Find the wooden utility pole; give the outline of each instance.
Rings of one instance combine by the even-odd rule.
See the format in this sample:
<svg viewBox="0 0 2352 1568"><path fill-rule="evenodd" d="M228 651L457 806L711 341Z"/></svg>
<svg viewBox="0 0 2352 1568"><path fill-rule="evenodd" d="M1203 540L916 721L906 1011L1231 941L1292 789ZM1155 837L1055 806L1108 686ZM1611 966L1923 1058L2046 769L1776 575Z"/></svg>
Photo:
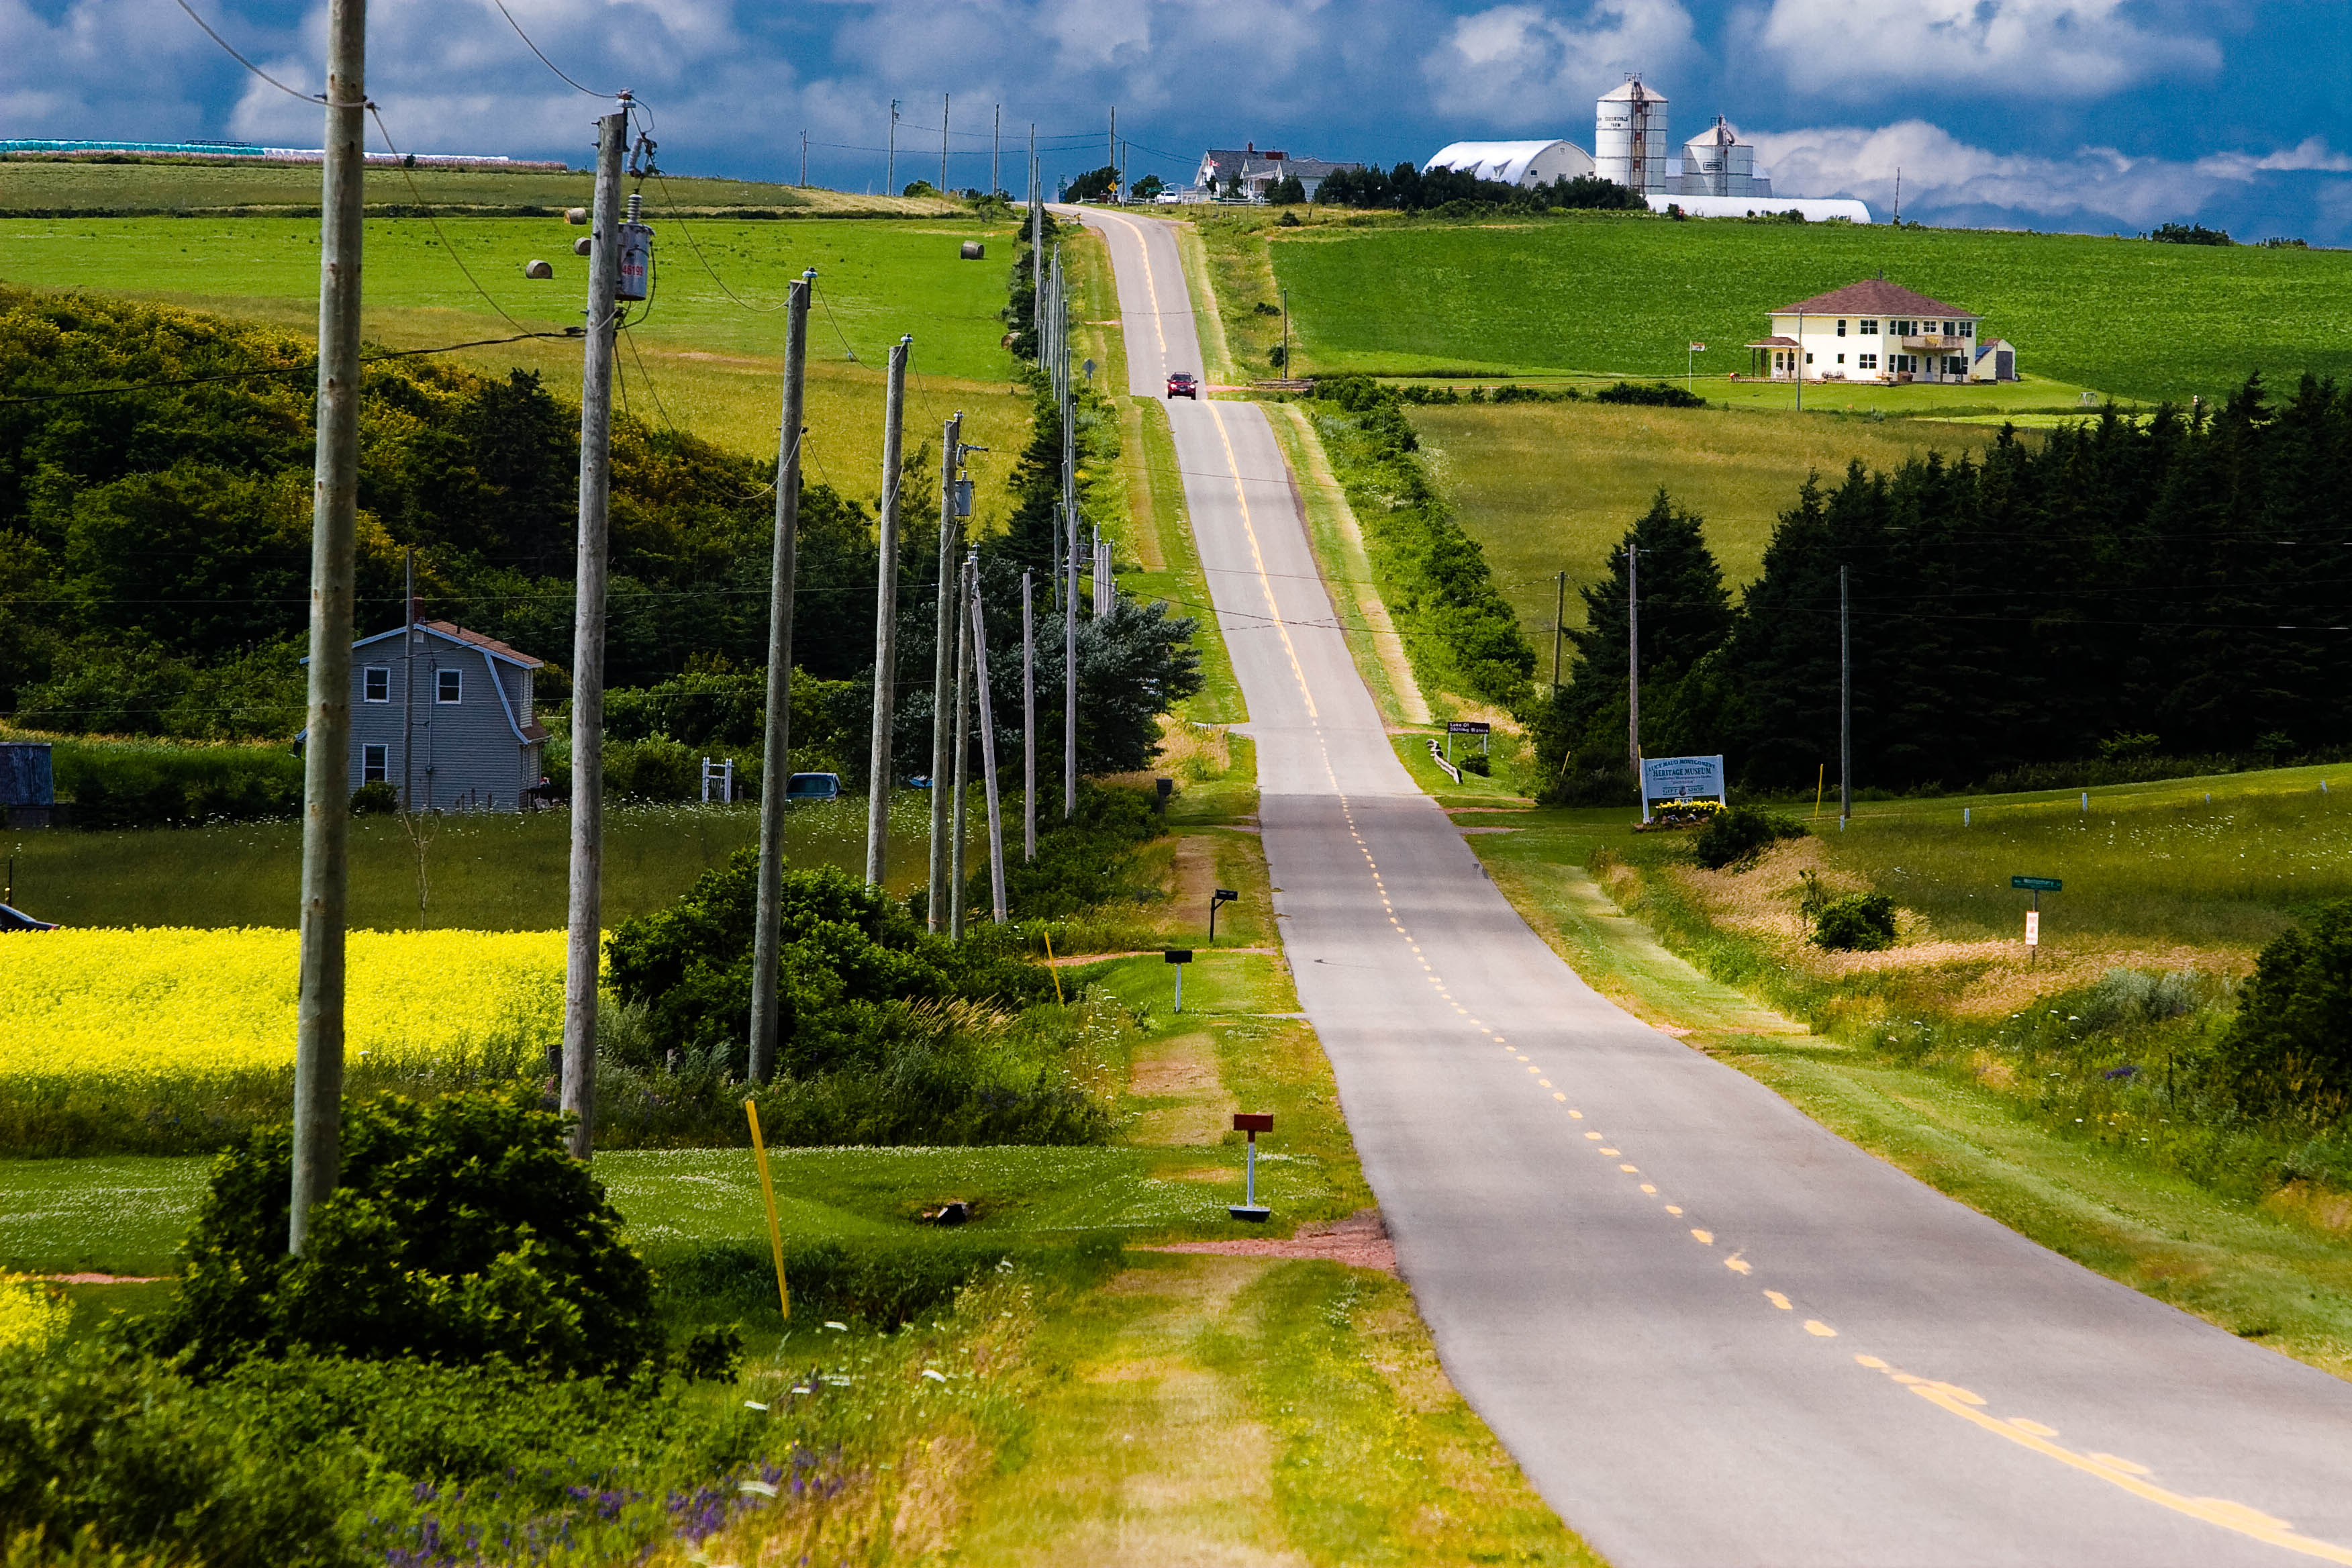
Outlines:
<svg viewBox="0 0 2352 1568"><path fill-rule="evenodd" d="M940 191L944 195L949 192L948 173L950 94L942 93L942 135L940 153Z"/></svg>
<svg viewBox="0 0 2352 1568"><path fill-rule="evenodd" d="M572 724L572 786L566 986L560 1100L562 1110L577 1119L571 1132L571 1152L584 1161L593 1153L595 1036L601 961L602 754L610 465L611 389L618 311L620 183L627 122L626 108L598 120L599 153L592 216L591 267L583 382Z"/></svg>
<svg viewBox="0 0 2352 1568"><path fill-rule="evenodd" d="M1076 488L1074 388L1070 387L1063 327L1065 280L1057 251L1055 260L1052 297L1062 431L1062 467L1065 560L1066 575L1065 597L1065 651L1064 820L1075 819L1077 770L1076 726L1077 713L1077 668L1078 510Z"/></svg>
<svg viewBox="0 0 2352 1568"><path fill-rule="evenodd" d="M1641 741L1640 736L1638 597L1637 575L1638 548L1629 540L1626 548L1628 595L1629 679L1629 763L1638 788L1640 782Z"/></svg>
<svg viewBox="0 0 2352 1568"><path fill-rule="evenodd" d="M969 723L971 702L972 626L968 615L957 615L957 631L952 805L950 939L959 942L964 934L968 823L966 805L970 747ZM974 573L968 563L959 572L958 607L971 595Z"/></svg>
<svg viewBox="0 0 2352 1568"><path fill-rule="evenodd" d="M957 622L954 583L961 535L954 502L954 478L960 438L960 414L946 423L943 436L935 632L935 663L932 750L929 784L931 811L927 912L927 928L935 932L942 930L950 892L949 804L944 791L952 764L950 706L953 700L955 626Z"/></svg>
<svg viewBox="0 0 2352 1568"><path fill-rule="evenodd" d="M891 349L886 388L886 419L881 503L877 534L877 644L869 766L866 880L879 889L886 877L889 798L894 773L895 674L904 386L911 334Z"/></svg>
<svg viewBox="0 0 2352 1568"><path fill-rule="evenodd" d="M765 1082L772 1078L781 1024L777 1000L781 942L781 905L785 817L790 780L790 713L801 458L804 429L804 376L807 321L815 274L811 268L790 288L773 526L761 784L761 833L752 965L748 1070L751 1081Z"/></svg>
<svg viewBox="0 0 2352 1568"><path fill-rule="evenodd" d="M1564 570L1556 574L1556 606L1553 668L1551 681L1553 696L1557 699L1560 682L1561 662L1561 647L1564 637L1565 578L1567 574Z"/></svg>
<svg viewBox="0 0 2352 1568"><path fill-rule="evenodd" d="M1024 789L1024 863L1034 861L1036 855L1036 784L1034 590L1034 571L1024 570L1023 577L1023 702Z"/></svg>
<svg viewBox="0 0 2352 1568"><path fill-rule="evenodd" d="M1841 691L1840 732L1841 768L1841 829L1851 816L1852 797L1851 762L1851 668L1848 568L1843 564L1840 569L1840 649Z"/></svg>
<svg viewBox="0 0 2352 1568"><path fill-rule="evenodd" d="M297 1256L305 1250L312 1209L336 1186L340 1173L340 1118L344 1065L345 942L348 889L352 648L354 614L362 235L365 0L331 0L323 155L312 552L293 1139L289 1247Z"/></svg>
<svg viewBox="0 0 2352 1568"><path fill-rule="evenodd" d="M898 193L895 179L895 133L899 116L899 100L892 100L889 108L887 145L886 155L885 195L894 195Z"/></svg>
<svg viewBox="0 0 2352 1568"><path fill-rule="evenodd" d="M992 164L990 193L992 196L1001 192L1002 107L1001 103L994 106L994 120L992 134Z"/></svg>
<svg viewBox="0 0 2352 1568"><path fill-rule="evenodd" d="M982 752L982 777L990 852L993 924L1005 924L1008 915L1002 821L992 694L987 657L984 608L981 592L978 559L975 552L970 563L970 616Z"/></svg>
<svg viewBox="0 0 2352 1568"><path fill-rule="evenodd" d="M415 551L413 545L405 551L404 624L404 712L403 779L400 801L403 814L415 811L413 796L414 676L416 622Z"/></svg>

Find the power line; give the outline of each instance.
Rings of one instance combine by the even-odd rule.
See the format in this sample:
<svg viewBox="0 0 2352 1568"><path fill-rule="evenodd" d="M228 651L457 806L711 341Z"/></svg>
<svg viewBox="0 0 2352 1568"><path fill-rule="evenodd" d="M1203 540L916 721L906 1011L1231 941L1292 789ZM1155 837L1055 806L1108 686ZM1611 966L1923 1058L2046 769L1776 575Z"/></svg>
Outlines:
<svg viewBox="0 0 2352 1568"><path fill-rule="evenodd" d="M502 0L492 0L494 4L517 35L530 51L551 73L581 93L596 99L617 99L625 95L620 92L602 92L585 86L563 71L540 48L520 26Z"/></svg>
<svg viewBox="0 0 2352 1568"><path fill-rule="evenodd" d="M703 268L726 295L740 309L756 313L768 313L783 308L789 301L782 300L764 306L751 304L738 296L719 274L700 249L683 216L667 190L666 181L656 168L653 176L660 189L667 220L676 223Z"/></svg>
<svg viewBox="0 0 2352 1568"><path fill-rule="evenodd" d="M129 384L121 386L79 389L51 393L0 397L0 406L32 404L85 397L106 396L185 386L316 373L316 358L300 364L273 369L238 372ZM534 339L575 339L583 335L579 328L555 331L525 331L510 336L360 356L362 364L455 352L476 347L495 346Z"/></svg>
<svg viewBox="0 0 2352 1568"><path fill-rule="evenodd" d="M183 11L221 48L253 75L278 90L305 102L326 103L325 94L307 94L289 86L260 68L236 48L184 0L174 0Z"/></svg>

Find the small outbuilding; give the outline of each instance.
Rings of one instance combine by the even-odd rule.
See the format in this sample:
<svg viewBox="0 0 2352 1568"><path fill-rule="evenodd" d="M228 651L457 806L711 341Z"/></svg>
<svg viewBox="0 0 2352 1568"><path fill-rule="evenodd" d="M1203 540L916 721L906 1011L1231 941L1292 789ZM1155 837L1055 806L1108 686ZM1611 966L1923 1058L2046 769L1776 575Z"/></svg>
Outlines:
<svg viewBox="0 0 2352 1568"><path fill-rule="evenodd" d="M1769 311L1770 333L1748 344L1756 375L1776 381L1855 382L1887 384L1986 382L2017 380L2014 348L2005 342L1982 342L1979 315L1879 279L1864 280Z"/></svg>
<svg viewBox="0 0 2352 1568"><path fill-rule="evenodd" d="M406 638L399 627L357 641L352 649L351 781L354 789L377 783L393 786L409 810L517 811L542 780L545 730L534 719L534 676L544 661L446 621L419 621Z"/></svg>

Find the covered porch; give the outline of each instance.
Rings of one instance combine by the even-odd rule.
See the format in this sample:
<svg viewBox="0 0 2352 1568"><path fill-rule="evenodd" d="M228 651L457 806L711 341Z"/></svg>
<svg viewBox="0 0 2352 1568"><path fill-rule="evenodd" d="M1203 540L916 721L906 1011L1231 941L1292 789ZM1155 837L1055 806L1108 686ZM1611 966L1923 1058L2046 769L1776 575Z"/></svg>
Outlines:
<svg viewBox="0 0 2352 1568"><path fill-rule="evenodd" d="M1801 363L1801 346L1795 339L1777 334L1746 344L1751 357L1750 378L1778 381L1792 381L1797 379Z"/></svg>

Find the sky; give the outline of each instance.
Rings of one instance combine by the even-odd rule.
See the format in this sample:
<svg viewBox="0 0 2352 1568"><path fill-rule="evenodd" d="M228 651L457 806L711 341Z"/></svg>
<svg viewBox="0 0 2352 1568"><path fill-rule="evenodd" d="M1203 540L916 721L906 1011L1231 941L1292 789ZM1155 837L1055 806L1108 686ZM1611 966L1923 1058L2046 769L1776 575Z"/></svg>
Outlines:
<svg viewBox="0 0 2352 1568"><path fill-rule="evenodd" d="M1423 160L1454 139L1562 138L1591 149L1593 100L1634 70L1666 97L1675 143L1727 115L1786 195L1859 195L1885 216L1900 171L1903 216L1937 224L2134 233L2169 220L2352 246L2352 0L506 0L515 20L562 72L600 94L629 88L650 108L667 171L798 180L804 132L811 181L855 191L939 176L943 93L952 185L988 185L1001 107L1006 187L1020 188L1020 152L1034 123L1049 182L1105 163L1114 110L1132 177L1189 178L1204 146L1243 145L1384 164ZM201 31L176 0L0 0L0 138L247 139L307 148L320 143L320 110L250 75ZM403 150L592 160L590 121L604 107L535 58L493 0L377 0L370 26L369 90ZM292 88L315 92L322 74L325 4L291 0L187 0L236 48ZM887 153L892 100L900 101L895 165Z"/></svg>

